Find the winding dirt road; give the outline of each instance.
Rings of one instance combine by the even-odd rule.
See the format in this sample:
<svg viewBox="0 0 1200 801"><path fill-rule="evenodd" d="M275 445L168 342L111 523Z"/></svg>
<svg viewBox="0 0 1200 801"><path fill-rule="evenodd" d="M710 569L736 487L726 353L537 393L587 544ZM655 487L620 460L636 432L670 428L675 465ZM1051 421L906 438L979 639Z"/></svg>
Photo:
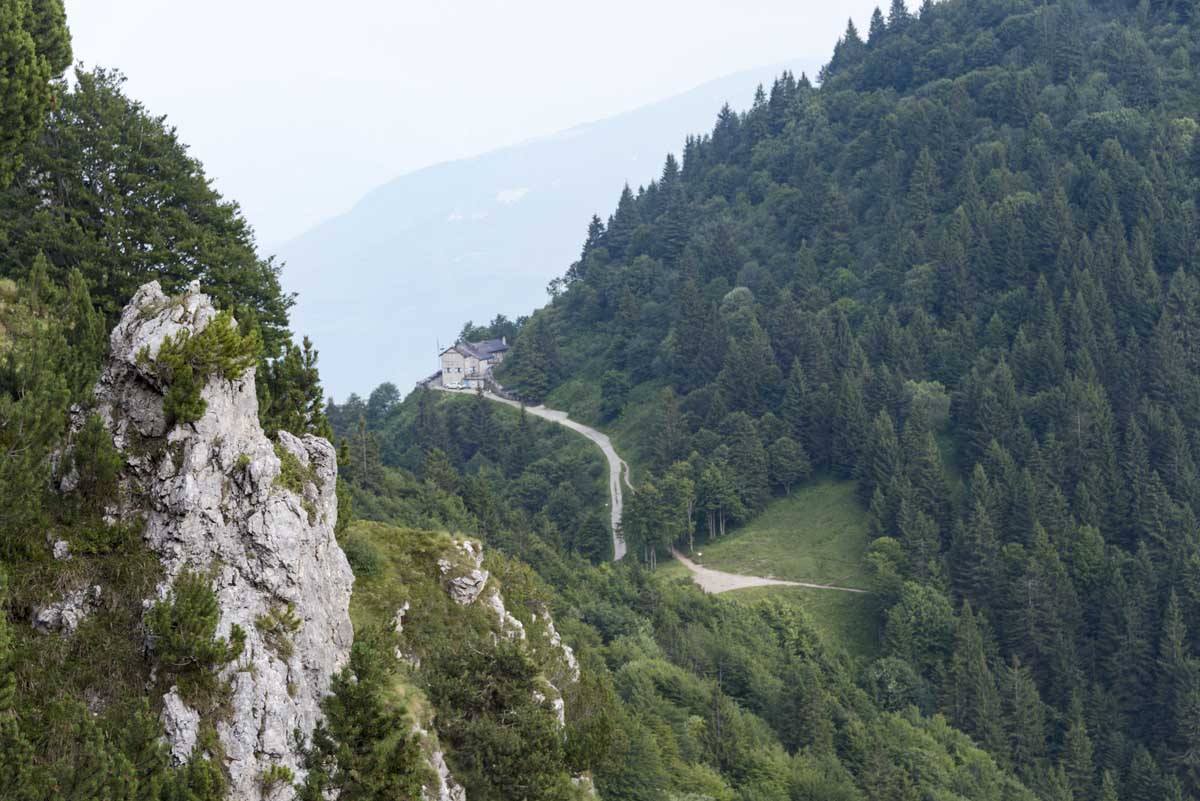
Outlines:
<svg viewBox="0 0 1200 801"><path fill-rule="evenodd" d="M616 451L608 435L569 418L568 413L540 405L524 407L529 414L559 424L587 437L601 449L609 465L609 480L611 521L614 561L620 561L626 554L626 545L620 531L623 503L623 488L633 489L627 464ZM854 593L869 594L868 590L729 573L700 566L672 547L671 554L690 571L695 582L704 591L713 594L752 587L769 586L791 586ZM485 391L482 395L489 400L516 408L522 408L522 404ZM457 394L473 394L475 390L457 390L444 387L434 380L425 385L441 391Z"/></svg>
<svg viewBox="0 0 1200 801"><path fill-rule="evenodd" d="M602 450L608 463L610 478L609 482L611 523L614 561L620 561L626 554L626 544L620 532L623 504L623 485L632 491L628 465L620 458L607 435L571 419L566 412L539 405L524 407L529 414L562 425L590 439ZM489 400L520 409L522 404L485 391L482 395ZM455 390L440 386L436 381L427 385L434 389L457 394L473 394L475 390Z"/></svg>

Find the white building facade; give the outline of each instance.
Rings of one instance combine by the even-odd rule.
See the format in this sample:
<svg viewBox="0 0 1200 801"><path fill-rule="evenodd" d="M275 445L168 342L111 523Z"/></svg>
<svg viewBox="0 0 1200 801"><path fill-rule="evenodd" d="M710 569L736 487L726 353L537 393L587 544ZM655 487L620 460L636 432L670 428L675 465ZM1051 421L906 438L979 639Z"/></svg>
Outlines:
<svg viewBox="0 0 1200 801"><path fill-rule="evenodd" d="M458 343L442 351L439 355L441 372L439 378L442 386L453 389L472 389L484 386L493 367L501 363L508 349L507 341L503 338L473 343Z"/></svg>

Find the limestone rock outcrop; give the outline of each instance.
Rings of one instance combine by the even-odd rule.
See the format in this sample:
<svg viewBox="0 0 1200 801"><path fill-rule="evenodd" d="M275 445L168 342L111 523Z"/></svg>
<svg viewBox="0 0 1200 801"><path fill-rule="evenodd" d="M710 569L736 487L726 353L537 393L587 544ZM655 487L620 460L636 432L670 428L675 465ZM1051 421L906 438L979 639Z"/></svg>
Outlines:
<svg viewBox="0 0 1200 801"><path fill-rule="evenodd" d="M464 555L465 559L460 565L448 558L442 558L438 560L439 569L445 580L448 593L454 601L460 605L466 606L474 603L488 582L489 574L487 570L482 569L482 552L480 547L470 540L462 540L455 543L456 548Z"/></svg>
<svg viewBox="0 0 1200 801"><path fill-rule="evenodd" d="M560 728L566 729L566 707L563 689L580 681L580 667L573 649L563 641L549 609L539 603L528 610L531 626L527 626L508 609L501 589L483 566L482 546L470 540L454 540L455 558L444 558L437 560L444 587L452 600L465 607L479 601L495 615L497 639L501 636L522 643L543 670L539 678L540 688L533 690L532 697L536 703L549 706ZM424 801L466 801L465 792L450 775L440 750L436 750L429 756L429 765L439 777L440 787L436 793L426 791ZM591 778L582 774L571 779L584 797L597 798ZM395 625L398 633L403 633L402 620L408 609L407 602L397 613Z"/></svg>
<svg viewBox="0 0 1200 801"><path fill-rule="evenodd" d="M103 589L97 585L81 587L70 592L61 600L37 609L34 613L32 623L34 629L42 633L61 632L67 634L72 634L100 601Z"/></svg>
<svg viewBox="0 0 1200 801"><path fill-rule="evenodd" d="M422 801L467 801L466 791L453 776L445 760L444 752L435 746L427 755L428 764L436 779L436 786L422 786ZM417 733L425 739L426 743L431 742L431 737L425 729L417 728Z"/></svg>
<svg viewBox="0 0 1200 801"><path fill-rule="evenodd" d="M167 597L174 578L183 570L210 570L220 609L219 636L228 637L235 624L247 635L241 657L222 671L232 687L228 713L213 722L223 745L232 798L253 801L264 797L260 779L269 766L287 766L300 778L303 773L296 731L306 740L321 717L320 704L336 671L346 662L354 636L348 610L354 575L333 534L337 515L335 451L325 439L281 433L274 444L259 425L254 368L236 380L211 378L201 392L207 409L196 422L169 425L162 404L167 388L153 363L163 342L184 329L197 334L217 316L211 301L193 284L182 296L168 297L154 281L138 290L111 335L111 355L94 394L97 408L125 459L125 500L115 516L143 516L145 541L162 559L165 575L157 596ZM164 698L164 720L174 757L186 758L198 724L197 713L172 692ZM286 649L274 647L255 622L284 607L300 622ZM299 494L281 483L281 454L287 452L302 466L303 492ZM291 797L291 789L275 790L271 799Z"/></svg>
<svg viewBox="0 0 1200 801"><path fill-rule="evenodd" d="M170 746L173 759L177 762L187 761L199 737L200 717L198 712L186 705L179 693L177 687L172 687L163 697L164 708L163 712L164 726Z"/></svg>

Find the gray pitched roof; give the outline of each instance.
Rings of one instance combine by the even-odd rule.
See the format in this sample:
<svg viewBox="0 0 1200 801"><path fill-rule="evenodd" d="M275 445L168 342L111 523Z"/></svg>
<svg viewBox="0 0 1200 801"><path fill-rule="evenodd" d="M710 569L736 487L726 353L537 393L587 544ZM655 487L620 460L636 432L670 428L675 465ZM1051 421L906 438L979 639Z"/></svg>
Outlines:
<svg viewBox="0 0 1200 801"><path fill-rule="evenodd" d="M468 343L469 347L477 353L481 354L480 358L487 358L494 354L507 351L509 347L504 339L493 339L472 343Z"/></svg>
<svg viewBox="0 0 1200 801"><path fill-rule="evenodd" d="M504 339L494 339L472 343L460 342L442 351L443 354L452 350L456 350L464 356L473 356L481 360L490 360L495 354L506 352L509 348Z"/></svg>

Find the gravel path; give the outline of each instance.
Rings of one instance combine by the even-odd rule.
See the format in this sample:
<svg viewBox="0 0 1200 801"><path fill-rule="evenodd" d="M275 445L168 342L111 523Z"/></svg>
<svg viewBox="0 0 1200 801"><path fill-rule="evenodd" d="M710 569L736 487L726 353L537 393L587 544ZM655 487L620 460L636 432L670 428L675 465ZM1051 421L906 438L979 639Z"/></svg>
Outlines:
<svg viewBox="0 0 1200 801"><path fill-rule="evenodd" d="M525 406L526 411L531 415L554 422L577 432L591 440L602 450L608 463L610 478L609 484L611 521L614 561L620 561L626 554L626 545L620 532L623 504L623 486L632 490L628 465L620 458L607 435L583 424L570 419L566 412L539 406ZM522 404L485 391L483 396L492 401L519 408ZM446 388L434 381L428 384L431 388L458 394L473 394L475 390L455 390Z"/></svg>
<svg viewBox="0 0 1200 801"><path fill-rule="evenodd" d="M599 446L608 462L610 477L609 488L614 561L622 560L626 553L626 546L620 531L624 488L633 489L629 476L629 466L616 452L609 437L603 433L569 418L566 412L539 405L524 407L529 414L559 424L585 436ZM672 555L690 571L695 582L706 592L715 594L739 589L766 586L790 586L866 594L870 592L862 589L728 573L700 566L672 547ZM485 391L484 398L519 409L522 404ZM475 390L454 390L443 387L434 380L426 385L437 390L460 394L473 393Z"/></svg>
<svg viewBox="0 0 1200 801"><path fill-rule="evenodd" d="M821 584L783 580L763 577L734 574L703 567L690 560L677 550L672 547L672 555L691 572L693 579L705 592L713 594L746 588L766 586L791 586L865 594L870 591L860 589Z"/></svg>

